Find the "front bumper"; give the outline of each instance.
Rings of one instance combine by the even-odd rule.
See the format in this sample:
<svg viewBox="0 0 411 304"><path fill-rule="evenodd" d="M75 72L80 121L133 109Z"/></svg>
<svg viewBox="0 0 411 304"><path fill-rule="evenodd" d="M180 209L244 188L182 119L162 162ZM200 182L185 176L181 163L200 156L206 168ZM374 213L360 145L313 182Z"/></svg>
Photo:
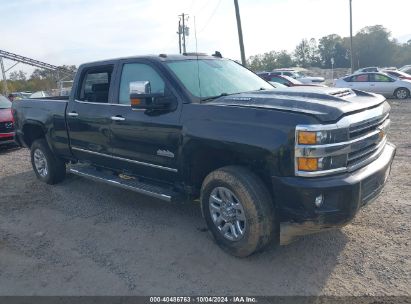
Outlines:
<svg viewBox="0 0 411 304"><path fill-rule="evenodd" d="M392 143L387 143L380 157L366 166L354 172L332 176L312 178L296 177L272 177L272 182L276 200L279 204L281 222L292 224L299 225L304 229L315 230L343 226L352 220L359 209L377 197L388 178L392 162L397 148ZM315 198L323 194L323 204L319 207L315 207Z"/></svg>
<svg viewBox="0 0 411 304"><path fill-rule="evenodd" d="M0 146L2 145L6 145L10 144L15 143L15 133L13 132L9 133L0 133Z"/></svg>

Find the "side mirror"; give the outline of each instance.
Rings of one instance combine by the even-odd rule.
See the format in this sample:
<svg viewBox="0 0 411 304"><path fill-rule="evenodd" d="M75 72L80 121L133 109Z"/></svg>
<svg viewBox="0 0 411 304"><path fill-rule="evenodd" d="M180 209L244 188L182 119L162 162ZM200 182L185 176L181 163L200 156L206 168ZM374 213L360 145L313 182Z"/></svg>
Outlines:
<svg viewBox="0 0 411 304"><path fill-rule="evenodd" d="M156 100L161 98L158 97L164 97L164 94L160 93L151 93L151 86L149 81L136 81L134 82L130 82L129 86L130 102L132 109L163 109L167 108L168 104L161 101Z"/></svg>

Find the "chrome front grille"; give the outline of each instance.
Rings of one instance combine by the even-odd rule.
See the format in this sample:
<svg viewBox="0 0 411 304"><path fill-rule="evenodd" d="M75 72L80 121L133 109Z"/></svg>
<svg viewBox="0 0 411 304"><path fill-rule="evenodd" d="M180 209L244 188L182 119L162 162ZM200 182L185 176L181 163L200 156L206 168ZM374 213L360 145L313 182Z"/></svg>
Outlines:
<svg viewBox="0 0 411 304"><path fill-rule="evenodd" d="M378 158L382 153L387 142L387 135L390 125L389 112L390 108L387 102L377 107L347 116L343 118L335 124L325 125L298 125L296 128L296 138L301 131L316 132L331 132L336 135L336 131L345 134L345 138L336 142L327 137L327 142L323 142L315 144L299 144L296 139L295 153L295 172L297 176L311 177L328 175L346 172L351 172L365 166ZM313 158L317 159L318 163L326 164L326 166L320 166L316 171L299 171L297 162L299 158Z"/></svg>
<svg viewBox="0 0 411 304"><path fill-rule="evenodd" d="M0 133L10 133L14 131L14 126L13 122L0 122Z"/></svg>
<svg viewBox="0 0 411 304"><path fill-rule="evenodd" d="M349 134L350 138L355 138L362 135L375 130L379 128L389 117L389 113L384 114L384 115L377 117L351 125L349 129Z"/></svg>
<svg viewBox="0 0 411 304"><path fill-rule="evenodd" d="M357 138L360 136L367 138L367 144L360 149L355 150L348 154L347 162L347 166L351 172L352 171L371 162L380 155L387 141L387 135L390 124L389 114L387 114L365 121L351 125L349 129L349 134L350 138Z"/></svg>

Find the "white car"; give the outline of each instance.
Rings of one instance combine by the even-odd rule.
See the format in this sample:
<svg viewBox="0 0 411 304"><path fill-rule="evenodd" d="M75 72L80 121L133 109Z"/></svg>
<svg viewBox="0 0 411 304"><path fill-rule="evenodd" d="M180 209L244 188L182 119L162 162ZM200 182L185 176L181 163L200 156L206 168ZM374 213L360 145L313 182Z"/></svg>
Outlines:
<svg viewBox="0 0 411 304"><path fill-rule="evenodd" d="M394 77L381 72L369 72L367 73L361 73L355 74L341 78L336 80L335 87L344 88L350 88L369 92L381 94L387 97L391 97L394 96L399 99L405 99L410 97L411 87L411 80L405 80Z"/></svg>
<svg viewBox="0 0 411 304"><path fill-rule="evenodd" d="M359 69L355 71L354 70L354 74L369 72L380 72L380 68L376 67L366 67L364 68Z"/></svg>
<svg viewBox="0 0 411 304"><path fill-rule="evenodd" d="M411 65L406 65L402 67L398 70L400 71L408 74L411 74Z"/></svg>
<svg viewBox="0 0 411 304"><path fill-rule="evenodd" d="M30 100L32 98L38 98L51 97L51 95L44 91L38 91L34 93L29 96Z"/></svg>
<svg viewBox="0 0 411 304"><path fill-rule="evenodd" d="M307 84L312 83L317 83L315 84L321 83L325 81L324 77L321 77L307 76L301 73L291 69L280 69L278 70L274 70L270 73L273 74L291 77L298 80L303 83Z"/></svg>

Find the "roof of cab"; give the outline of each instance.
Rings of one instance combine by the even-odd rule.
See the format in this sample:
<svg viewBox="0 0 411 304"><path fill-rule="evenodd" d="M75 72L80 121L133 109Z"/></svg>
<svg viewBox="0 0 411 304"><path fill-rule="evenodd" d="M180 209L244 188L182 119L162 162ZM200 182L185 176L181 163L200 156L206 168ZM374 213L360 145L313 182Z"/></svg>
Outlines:
<svg viewBox="0 0 411 304"><path fill-rule="evenodd" d="M164 62L171 61L189 60L206 59L210 60L211 59L219 60L223 59L218 57L199 53L198 54L192 53L188 53L184 55L180 54L162 54L156 55L152 54L148 55L144 55L124 57L110 59L91 62L85 63L80 65L82 66L95 65L99 65L112 64L116 62L121 60L140 59L146 59Z"/></svg>

